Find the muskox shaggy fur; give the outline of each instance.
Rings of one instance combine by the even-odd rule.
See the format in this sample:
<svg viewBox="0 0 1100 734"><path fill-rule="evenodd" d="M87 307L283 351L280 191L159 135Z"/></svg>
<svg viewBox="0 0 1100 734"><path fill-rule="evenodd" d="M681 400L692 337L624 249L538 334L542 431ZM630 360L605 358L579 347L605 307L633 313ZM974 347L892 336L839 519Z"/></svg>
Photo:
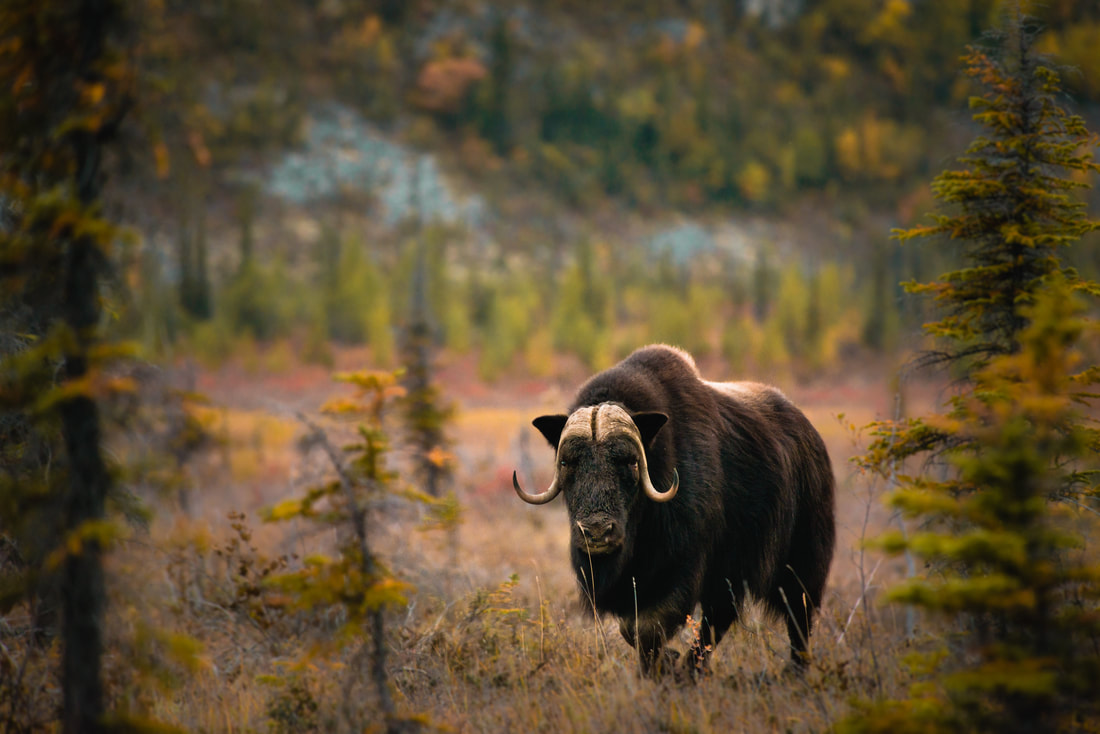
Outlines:
<svg viewBox="0 0 1100 734"><path fill-rule="evenodd" d="M571 561L581 590L582 602L598 612L617 616L623 637L639 651L644 672L655 676L668 669L677 656L663 647L701 604L700 634L682 672L694 673L737 618L746 594L762 601L767 610L786 619L792 659L797 666L805 662L814 615L820 604L835 545L834 476L823 440L804 415L776 388L753 382L710 382L702 379L691 356L669 346L648 346L582 385L567 415L542 416L533 422L556 451L555 481L540 495L528 494L514 481L517 494L536 505L564 493L571 526Z"/></svg>

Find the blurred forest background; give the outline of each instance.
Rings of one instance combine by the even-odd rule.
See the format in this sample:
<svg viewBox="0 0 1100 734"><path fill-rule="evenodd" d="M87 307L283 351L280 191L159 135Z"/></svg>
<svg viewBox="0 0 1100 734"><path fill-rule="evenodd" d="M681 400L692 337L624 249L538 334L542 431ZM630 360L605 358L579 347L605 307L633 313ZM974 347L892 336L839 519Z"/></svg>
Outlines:
<svg viewBox="0 0 1100 734"><path fill-rule="evenodd" d="M253 344L293 339L295 353L327 365L330 344L366 344L377 364L395 365L395 333L409 319L413 261L422 252L428 273L428 313L437 343L457 353L476 350L480 375L489 381L505 372L549 375L553 354L574 354L590 369L602 369L648 341L674 341L701 358L719 354L737 371L785 369L814 375L863 350L890 355L927 316L900 297L899 280L931 278L945 268L935 255L891 243L888 230L917 223L931 208L928 180L971 138L959 55L997 19L998 2L842 2L576 4L566 3L276 3L154 4L139 19L142 145L127 146L127 176L116 180L118 203L141 238L127 267L135 307L124 315L151 355L187 351L212 364ZM1085 113L1100 100L1095 40L1100 12L1088 2L1046 4L1043 49L1073 68L1063 83ZM1074 250L1095 271L1096 247Z"/></svg>
<svg viewBox="0 0 1100 734"><path fill-rule="evenodd" d="M0 732L120 730L271 731L389 730L748 731L894 730L1000 730L969 684L929 695L943 631L877 599L879 591L921 569L966 566L977 553L929 560L904 537L867 545L909 508L910 531L935 524L911 505L882 503L921 450L994 445L966 427L979 409L911 438L909 454L881 438L907 435L878 423L943 409L959 383L990 385L985 362L952 361L946 373L913 370L912 355L937 344L922 327L939 316L933 299L902 287L966 268L967 248L950 239L900 243L891 230L920 228L944 199L930 183L983 132L969 100L997 78L968 76L963 54L1020 8L1002 0L520 0L129 0L14 0L0 11L0 206L0 355L3 365L0 417ZM840 484L838 557L809 675L785 678L778 635L755 615L717 653L714 676L689 689L637 679L630 653L611 628L574 614L564 512L515 506L508 480L514 467L531 487L549 476L549 458L527 426L534 415L563 410L580 381L651 341L675 344L694 354L706 378L772 381L803 406L828 443ZM1092 0L1053 0L1025 8L1044 29L1032 40L1061 78L1056 102L1100 130L1100 6ZM1100 340L1069 302L1038 299L1030 318L1048 332L1012 332L1009 351L1082 348L1060 366L1086 391ZM1031 726L1036 710L1061 730L1096 731L1096 707L1051 704L1045 671L998 668L991 707ZM1072 605L1096 647L1095 549L1072 540ZM1100 232L1081 225L1056 261L1086 284L1100 279ZM986 660L965 641L991 633L986 621L1018 602L981 602L947 635L960 661ZM1097 437L1090 433L1036 461L1083 479ZM1085 212L1100 212L1094 167L1068 164L1069 198ZM74 610L92 609L102 637L76 662L61 640L84 637ZM1099 650L1065 695L1076 705L1097 689ZM1088 538L1096 499L1074 494L1076 538ZM83 661L102 658L102 679L80 690ZM958 719L927 718L944 699L958 703ZM996 697L1008 691L1037 707L1026 715ZM76 578L102 583L89 597L70 596ZM996 379L1040 380L1036 363ZM1048 390L1086 405L1087 399L1060 382ZM1050 425L1094 425L1058 412ZM103 456L78 456L75 447L103 446ZM100 500L83 507L80 481Z"/></svg>

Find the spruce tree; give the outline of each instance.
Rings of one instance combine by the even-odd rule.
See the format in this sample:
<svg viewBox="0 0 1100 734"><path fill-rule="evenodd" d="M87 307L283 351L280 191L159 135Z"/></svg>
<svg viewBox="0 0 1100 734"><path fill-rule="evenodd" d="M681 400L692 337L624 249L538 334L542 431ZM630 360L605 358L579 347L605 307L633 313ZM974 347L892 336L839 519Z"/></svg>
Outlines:
<svg viewBox="0 0 1100 734"><path fill-rule="evenodd" d="M978 368L994 355L1018 351L1018 336L1027 323L1022 313L1044 277L1063 271L1073 287L1097 290L1095 284L1084 283L1062 265L1060 252L1100 225L1086 216L1083 203L1073 193L1089 184L1076 175L1099 171L1091 152L1096 143L1081 117L1069 114L1057 103L1061 92L1059 76L1034 49L1038 30L1030 19L1017 17L1008 23L1007 31L989 35L989 47L971 47L963 58L967 75L981 84L985 92L970 99L975 121L985 128L959 160L963 168L943 172L933 181L932 190L947 211L935 215L933 224L896 233L903 242L923 238L944 238L961 247L963 266L929 283L906 283L908 292L932 295L944 312L942 319L925 325L925 331L941 340L941 348L924 355L924 362L948 362Z"/></svg>
<svg viewBox="0 0 1100 734"><path fill-rule="evenodd" d="M839 727L846 731L1038 731L1096 727L1100 686L1100 627L1095 616L1100 597L1100 570L1084 549L1083 535L1095 517L1076 509L1096 501L1100 434L1087 412L1100 369L1081 364L1097 333L1081 317L1081 299L1100 290L1061 262L1062 249L1097 227L1074 194L1098 168L1091 155L1096 142L1080 119L1058 107L1058 75L1035 54L1036 26L1017 14L986 48L970 48L964 58L968 73L984 90L970 102L983 131L962 158L963 168L942 173L932 186L945 211L930 225L900 233L901 239L946 238L963 255L960 267L931 283L906 283L910 292L933 295L944 316L924 327L938 344L917 361L952 367L958 389L939 413L906 421L875 423L876 439L860 462L868 469L898 480L889 502L920 527L918 532L890 534L881 540L888 552L906 552L925 561L925 574L894 588L889 596L947 621L947 631L919 661L909 699L871 704Z"/></svg>
<svg viewBox="0 0 1100 734"><path fill-rule="evenodd" d="M1100 336L1095 326L1081 317L1081 305L1064 279L1056 276L1019 312L1026 320L1016 353L996 356L971 376L974 389L954 402L951 412L926 419L956 443L946 454L952 470L944 480L905 476L889 502L923 528L906 536L897 531L879 539L888 552L909 552L924 562L927 573L890 589L889 598L924 610L949 623L932 647L909 659L916 674L907 699L881 701L866 706L839 727L845 732L1015 732L1095 730L1100 718L1100 567L1084 538L1098 527L1094 516L1050 499L1061 494L1070 476L1090 477L1094 490L1097 473L1096 432L1085 420L1076 370L1083 355L1082 347Z"/></svg>
<svg viewBox="0 0 1100 734"><path fill-rule="evenodd" d="M0 305L4 328L31 336L0 364L0 395L12 424L29 428L4 450L21 456L16 472L0 476L0 526L21 540L52 546L61 604L61 732L93 732L103 730L104 688L101 677L102 627L106 598L102 557L104 539L110 535L104 520L106 496L111 482L100 444L99 396L105 349L100 340L101 282L117 231L102 211L106 155L132 105L134 76L128 52L129 19L124 4L111 0L13 0L0 6L0 74L6 83L0 91L0 199L13 215L0 232ZM15 600L34 591L34 573L50 575L53 565L40 558L22 577L1 580L6 589L16 588ZM38 451L50 458L38 463L27 453ZM34 517L50 517L45 526Z"/></svg>
<svg viewBox="0 0 1100 734"><path fill-rule="evenodd" d="M947 243L961 256L960 266L929 283L903 283L908 292L932 297L942 317L923 326L936 344L917 358L918 367L941 366L954 370L963 393L973 389L968 377L995 356L1019 351L1019 335L1028 324L1024 313L1047 278L1059 273L1072 291L1100 296L1100 284L1085 279L1062 263L1061 252L1100 224L1089 217L1077 191L1088 186L1088 175L1100 171L1092 152L1098 143L1080 116L1068 114L1059 104L1059 75L1034 50L1038 31L1031 20L1018 16L1007 21L1005 31L989 34L989 45L970 47L963 57L967 75L981 85L983 93L970 99L974 119L983 129L959 160L963 167L941 173L931 186L943 209L930 225L894 232L902 242ZM916 418L902 426L889 426L882 440L871 445L870 463L884 466L918 455L933 456L962 439L945 434L926 422Z"/></svg>
<svg viewBox="0 0 1100 734"><path fill-rule="evenodd" d="M414 452L416 475L424 492L435 499L443 496L451 474L451 461L445 429L453 414L453 408L442 400L439 387L433 380L433 361L432 354L434 345L432 321L428 299L427 242L422 238L417 244L416 260L410 297L408 321L403 331L401 355L406 371L402 380L406 393L402 400L406 431Z"/></svg>
<svg viewBox="0 0 1100 734"><path fill-rule="evenodd" d="M378 717L371 725L390 734L411 730L410 724L399 716L391 688L387 664L386 614L390 608L407 604L409 585L394 575L376 551L371 536L372 517L384 496L398 494L399 475L388 467L390 440L382 420L393 398L402 394L396 373L360 371L334 377L355 387L354 397L334 399L323 406L321 411L337 418L360 418L354 442L343 447L343 451L332 443L324 429L302 414L298 416L311 430L301 443L304 448L321 447L331 463L336 477L306 491L303 496L283 500L267 510L267 520L275 522L296 519L344 529L336 558L317 554L305 559L302 568L271 576L269 583L287 593L296 607L303 609L342 609L341 621L331 640L337 647L357 639L362 648L356 659L369 661L369 678L374 687ZM363 728L350 701L344 710L349 731ZM352 677L344 690L350 693L356 681Z"/></svg>

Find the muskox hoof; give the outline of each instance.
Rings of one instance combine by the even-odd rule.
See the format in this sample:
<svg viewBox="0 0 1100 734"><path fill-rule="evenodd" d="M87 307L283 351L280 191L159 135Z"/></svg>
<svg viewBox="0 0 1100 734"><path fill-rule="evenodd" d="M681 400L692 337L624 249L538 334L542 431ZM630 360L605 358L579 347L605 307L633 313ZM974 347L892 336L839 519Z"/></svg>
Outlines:
<svg viewBox="0 0 1100 734"><path fill-rule="evenodd" d="M808 652L804 651L792 651L791 657L784 667L783 672L784 676L793 676L800 677L804 676L810 665L811 658Z"/></svg>
<svg viewBox="0 0 1100 734"><path fill-rule="evenodd" d="M672 674L678 678L677 667L677 662L681 655L678 651L666 648L660 650L641 654L641 672L644 677L654 680L660 680L666 675Z"/></svg>
<svg viewBox="0 0 1100 734"><path fill-rule="evenodd" d="M709 662L709 655L695 650L690 650L683 658L680 665L677 670L677 682L693 684L703 678L709 677L712 673Z"/></svg>

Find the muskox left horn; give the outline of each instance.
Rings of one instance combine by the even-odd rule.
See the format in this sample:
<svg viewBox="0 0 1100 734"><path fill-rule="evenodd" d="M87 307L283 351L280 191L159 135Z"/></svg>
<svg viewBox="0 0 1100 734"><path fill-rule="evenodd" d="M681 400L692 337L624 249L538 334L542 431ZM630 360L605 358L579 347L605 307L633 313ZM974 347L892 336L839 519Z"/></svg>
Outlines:
<svg viewBox="0 0 1100 734"><path fill-rule="evenodd" d="M516 471L513 471L513 486L518 496L524 501L530 504L539 505L547 503L556 497L560 490L556 474L555 478L547 490L539 494L535 495L530 494L523 490L519 483Z"/></svg>
<svg viewBox="0 0 1100 734"><path fill-rule="evenodd" d="M639 438L636 436L639 453L639 465L640 479L644 493L651 500L655 502L667 502L673 499L678 492L679 482L677 469L673 468L673 474L671 486L663 492L659 491L655 488L649 475L644 449Z"/></svg>
<svg viewBox="0 0 1100 734"><path fill-rule="evenodd" d="M643 472L642 477L642 483L643 489L647 497L653 501L658 502L667 502L674 498L678 491L679 480L677 471L674 467L671 487L663 492L658 491L652 484L647 472Z"/></svg>

